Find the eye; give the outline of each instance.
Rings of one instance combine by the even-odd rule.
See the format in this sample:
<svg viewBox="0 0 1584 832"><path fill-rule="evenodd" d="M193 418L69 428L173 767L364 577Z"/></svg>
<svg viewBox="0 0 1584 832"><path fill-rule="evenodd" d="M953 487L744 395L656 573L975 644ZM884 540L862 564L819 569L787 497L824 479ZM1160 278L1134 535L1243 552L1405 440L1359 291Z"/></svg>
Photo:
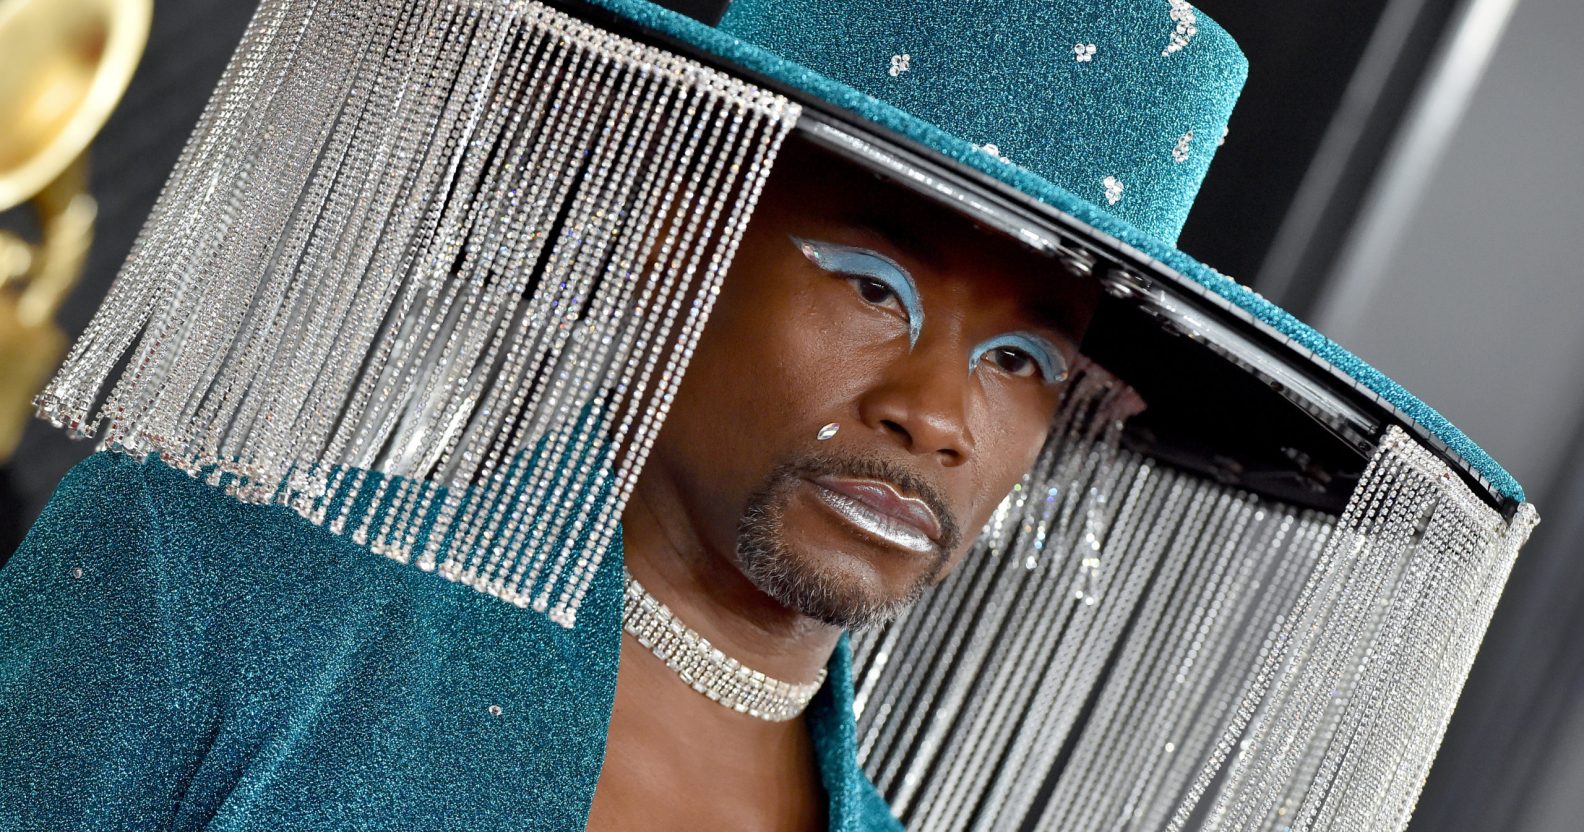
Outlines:
<svg viewBox="0 0 1584 832"><path fill-rule="evenodd" d="M870 305L891 308L900 313L907 323L907 333L910 349L917 341L925 318L917 287L912 277L903 266L878 251L790 236L791 241L809 261L832 276L850 281L863 300Z"/></svg>
<svg viewBox="0 0 1584 832"><path fill-rule="evenodd" d="M985 357L1002 370L1012 375L1020 377L1030 377L1040 373L1039 365L1033 358L1021 349L1009 347L1000 347L990 351Z"/></svg>
<svg viewBox="0 0 1584 832"><path fill-rule="evenodd" d="M850 276L849 280L853 282L860 296L867 302L877 305L884 305L897 297L896 293L888 286L878 280L863 276Z"/></svg>
<svg viewBox="0 0 1584 832"><path fill-rule="evenodd" d="M982 343L971 352L969 364L970 374L978 365L987 362L1000 371L1015 377L1037 377L1046 385L1059 384L1067 378L1067 366L1061 352L1047 339L1031 333L1014 332L1003 334Z"/></svg>

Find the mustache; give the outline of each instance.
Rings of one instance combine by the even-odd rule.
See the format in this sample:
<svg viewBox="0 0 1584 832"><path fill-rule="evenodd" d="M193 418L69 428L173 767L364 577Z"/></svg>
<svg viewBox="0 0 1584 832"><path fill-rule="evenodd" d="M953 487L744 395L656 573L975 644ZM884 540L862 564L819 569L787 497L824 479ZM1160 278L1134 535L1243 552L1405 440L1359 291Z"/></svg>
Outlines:
<svg viewBox="0 0 1584 832"><path fill-rule="evenodd" d="M923 476L903 464L877 455L861 453L845 453L824 450L800 454L777 465L769 478L773 488L790 486L798 479L815 479L822 476L856 479L871 479L891 483L905 495L917 497L935 514L941 528L940 547L946 552L955 551L962 542L961 525L940 488Z"/></svg>

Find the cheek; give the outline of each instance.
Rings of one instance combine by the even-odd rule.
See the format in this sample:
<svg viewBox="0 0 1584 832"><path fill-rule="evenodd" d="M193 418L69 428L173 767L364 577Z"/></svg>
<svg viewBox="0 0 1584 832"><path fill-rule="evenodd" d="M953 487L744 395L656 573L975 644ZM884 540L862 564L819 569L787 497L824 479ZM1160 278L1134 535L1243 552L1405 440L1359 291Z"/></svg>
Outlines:
<svg viewBox="0 0 1584 832"><path fill-rule="evenodd" d="M743 484L755 484L782 455L808 444L820 425L843 417L878 362L864 358L865 327L875 328L873 320L851 320L851 293L843 283L821 275L805 276L783 262L750 270L733 270L703 333L667 421L668 432L687 441L689 452L702 454L711 466L739 468Z"/></svg>
<svg viewBox="0 0 1584 832"><path fill-rule="evenodd" d="M833 362L824 341L829 329L815 310L816 305L809 292L790 287L772 302L756 303L764 293L757 293L730 309L728 319L713 322L711 355L720 357L727 373L715 372L715 387L733 387L741 395L743 404L761 411L763 417L784 417L804 409L818 408L820 403L808 397L829 379Z"/></svg>
<svg viewBox="0 0 1584 832"><path fill-rule="evenodd" d="M885 359L898 342L895 319L864 308L847 282L824 275L804 275L799 269L782 265L787 271L766 279L766 286L740 294L724 311L726 315L710 324L711 355L725 357L754 406L800 420L838 418L886 365Z"/></svg>
<svg viewBox="0 0 1584 832"><path fill-rule="evenodd" d="M963 544L950 560L952 568L964 557L978 535L999 505L1035 464L1049 432L1050 424L1039 411L1031 411L1028 421L1020 420L1022 428L995 433L987 447L981 447L981 467L977 477L978 485L972 503L972 515L963 519Z"/></svg>

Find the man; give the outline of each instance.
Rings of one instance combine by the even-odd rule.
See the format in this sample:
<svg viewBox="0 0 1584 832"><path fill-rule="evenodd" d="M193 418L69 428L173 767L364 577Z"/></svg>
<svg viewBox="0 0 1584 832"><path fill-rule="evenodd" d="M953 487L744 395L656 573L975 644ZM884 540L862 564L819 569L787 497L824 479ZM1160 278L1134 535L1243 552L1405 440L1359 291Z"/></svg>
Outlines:
<svg viewBox="0 0 1584 832"><path fill-rule="evenodd" d="M1300 324L1171 247L1244 74L1235 44L1185 3L965 3L919 11L856 0L841 7L739 0L716 27L629 0L574 4L267 0L153 217L142 248L40 402L40 413L111 448L74 470L0 578L0 821L21 828L896 829L899 815L918 828L1095 828L1121 818L1149 826L1255 829L1293 813L1316 829L1400 827L1508 563L1534 520L1514 482L1433 412ZM1396 425L1408 413L1417 436L1457 451L1438 457ZM1420 722L1378 720L1379 701Z"/></svg>
<svg viewBox="0 0 1584 832"><path fill-rule="evenodd" d="M807 145L793 144L772 177L665 428L623 517L622 555L633 577L726 654L774 678L798 682L820 678L844 630L880 624L946 576L1043 445L1098 294L1096 284L1061 275L1053 292L1048 265L991 232L971 226ZM832 807L823 780L839 762L820 758L806 718L770 722L726 708L695 691L630 633L624 636L604 759L589 818L590 829L807 829L893 822L871 790L861 806ZM33 732L54 721L14 723L27 745L9 769L30 785L13 806L24 821L98 817L106 826L181 825L192 785L210 763L201 733L230 730L224 713L207 718L158 700L173 693L157 681L169 668L103 676L77 700L105 719L98 730L120 736L121 753L152 757L176 779L159 795L148 770L126 771L116 800L53 793L54 808L38 805L39 787L73 771L60 763L95 732L80 724L44 739ZM10 643L28 656L23 678L37 685L89 662L93 651L69 641L47 651L20 638ZM184 627L145 630L111 619L112 641L157 653L203 651L206 640ZM316 664L265 671L292 697L339 677ZM180 695L211 701L237 680L216 676L200 662L180 682ZM123 550L110 562L65 575L72 582L126 581ZM173 510L157 485L149 509L157 525L189 523L208 513ZM256 661L267 622L244 620L228 628ZM305 822L305 816L258 806L242 816L241 826ZM34 540L7 572L12 593L49 544ZM259 737L228 789L249 783L248 766L263 765L269 740ZM153 605L185 607L184 592L147 588ZM321 626L342 630L363 615L342 610ZM346 822L328 806L308 806L316 822ZM288 531L324 549L322 529ZM280 740L285 759L304 753L298 741ZM263 523L307 526L301 519L275 515ZM146 719L160 729L140 736L129 728ZM389 608L414 603L399 597L380 602Z"/></svg>
<svg viewBox="0 0 1584 832"><path fill-rule="evenodd" d="M780 680L816 680L844 630L881 624L950 572L1043 446L1099 291L1093 283L1060 275L1010 241L971 226L804 145L793 145L778 164L648 466L623 517L627 569L681 619L735 659ZM605 767L592 809L591 828L634 829L670 816L689 819L674 828L816 828L825 814L814 751L802 721L767 723L725 710L677 681L676 674L626 635ZM834 424L838 432L821 441L820 428Z"/></svg>

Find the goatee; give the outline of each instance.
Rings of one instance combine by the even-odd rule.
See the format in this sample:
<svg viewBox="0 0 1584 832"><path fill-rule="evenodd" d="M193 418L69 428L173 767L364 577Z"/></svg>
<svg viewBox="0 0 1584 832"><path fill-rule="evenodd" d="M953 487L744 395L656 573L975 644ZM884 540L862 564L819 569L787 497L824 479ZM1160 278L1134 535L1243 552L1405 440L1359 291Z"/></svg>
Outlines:
<svg viewBox="0 0 1584 832"><path fill-rule="evenodd" d="M760 489L751 495L738 527L736 554L741 570L758 588L785 607L813 619L842 629L855 630L881 625L896 618L941 577L947 567L948 555L960 542L960 532L938 491L904 467L880 458L822 453L801 455L778 464ZM801 556L788 545L782 518L788 500L801 483L822 476L867 478L893 483L918 496L937 514L943 531L929 568L901 595L881 595L857 585L836 569L823 568L816 558Z"/></svg>

